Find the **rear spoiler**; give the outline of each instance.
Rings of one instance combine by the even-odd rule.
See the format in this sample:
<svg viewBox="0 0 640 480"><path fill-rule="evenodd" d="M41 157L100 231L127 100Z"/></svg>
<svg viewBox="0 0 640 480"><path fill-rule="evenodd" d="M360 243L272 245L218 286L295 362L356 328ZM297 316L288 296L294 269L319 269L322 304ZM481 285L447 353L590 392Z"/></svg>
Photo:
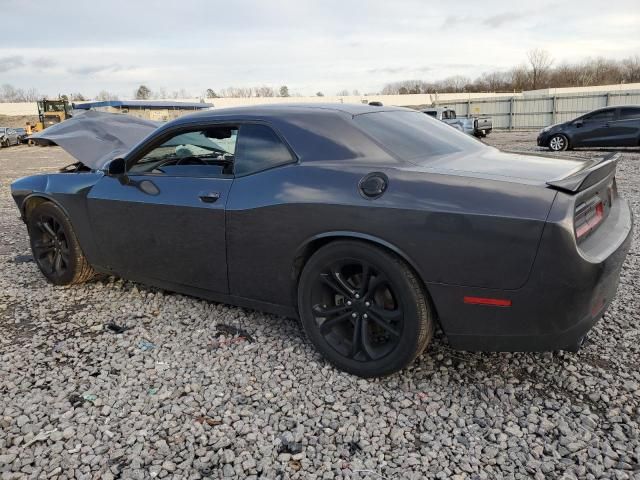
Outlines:
<svg viewBox="0 0 640 480"><path fill-rule="evenodd" d="M616 169L617 163L621 157L620 152L614 152L600 159L590 162L586 162L586 166L575 172L565 177L547 182L548 186L554 189L573 194L588 188L611 175Z"/></svg>

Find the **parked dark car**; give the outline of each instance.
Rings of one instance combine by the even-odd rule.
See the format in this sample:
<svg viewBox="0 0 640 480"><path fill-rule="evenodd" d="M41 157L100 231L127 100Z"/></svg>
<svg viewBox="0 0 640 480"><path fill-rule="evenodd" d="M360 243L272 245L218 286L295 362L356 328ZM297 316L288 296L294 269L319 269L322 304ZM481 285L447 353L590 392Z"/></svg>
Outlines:
<svg viewBox="0 0 640 480"><path fill-rule="evenodd" d="M18 133L13 128L7 127L0 127L0 147L8 147L12 145L17 145L20 143Z"/></svg>
<svg viewBox="0 0 640 480"><path fill-rule="evenodd" d="M546 147L553 151L561 151L581 147L627 147L640 146L640 106L625 106L609 107L593 111L568 122L548 126L541 131L537 139L538 146Z"/></svg>
<svg viewBox="0 0 640 480"><path fill-rule="evenodd" d="M28 228L34 257L44 276L55 285L68 285L89 280L97 273L110 274L203 298L299 318L309 339L326 358L340 368L361 376L387 375L408 365L426 348L438 323L454 348L473 350L541 351L576 347L615 297L621 267L631 240L632 218L628 204L618 196L615 180L616 156L588 162L500 152L418 111L392 107L328 104L249 107L217 110L186 116L162 126L122 156L100 165L23 178L12 183L12 194ZM61 124L60 129L73 127L75 118Z"/></svg>

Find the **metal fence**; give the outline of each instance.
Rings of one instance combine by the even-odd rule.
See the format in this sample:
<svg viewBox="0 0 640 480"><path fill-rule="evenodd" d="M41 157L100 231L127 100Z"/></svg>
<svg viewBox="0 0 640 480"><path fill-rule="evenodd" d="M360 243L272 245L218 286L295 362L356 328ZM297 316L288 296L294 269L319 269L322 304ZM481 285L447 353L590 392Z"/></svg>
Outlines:
<svg viewBox="0 0 640 480"><path fill-rule="evenodd" d="M483 99L471 99L463 101L439 101L437 106L446 106L455 110L458 116L469 115L486 115L492 117L494 128L505 129L529 129L540 128L553 124L571 120L583 114L596 109L608 106L631 104L640 104L640 89L629 91L601 93L529 96L516 96L509 98Z"/></svg>

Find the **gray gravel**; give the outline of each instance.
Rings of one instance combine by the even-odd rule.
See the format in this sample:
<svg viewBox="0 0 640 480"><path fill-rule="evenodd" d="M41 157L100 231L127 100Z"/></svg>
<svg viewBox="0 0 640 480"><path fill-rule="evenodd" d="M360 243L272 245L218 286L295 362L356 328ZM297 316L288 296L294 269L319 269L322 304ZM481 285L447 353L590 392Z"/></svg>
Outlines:
<svg viewBox="0 0 640 480"><path fill-rule="evenodd" d="M580 353L510 354L483 354L452 351L440 335L411 368L383 380L364 380L336 371L319 357L294 321L248 310L219 305L115 279L67 289L47 284L29 257L27 234L9 195L9 182L18 176L49 170L71 161L59 148L30 148L22 146L0 151L0 478L286 478L439 478L443 479L550 478L640 478L640 373L638 369L640 346L640 273L638 232L622 273L619 295ZM636 217L640 217L640 151L627 151L618 173L620 191L631 201ZM508 149L533 150L534 132L495 133L487 141ZM603 151L562 153L589 158ZM128 329L119 334L106 326L113 322ZM224 325L241 329L239 336Z"/></svg>

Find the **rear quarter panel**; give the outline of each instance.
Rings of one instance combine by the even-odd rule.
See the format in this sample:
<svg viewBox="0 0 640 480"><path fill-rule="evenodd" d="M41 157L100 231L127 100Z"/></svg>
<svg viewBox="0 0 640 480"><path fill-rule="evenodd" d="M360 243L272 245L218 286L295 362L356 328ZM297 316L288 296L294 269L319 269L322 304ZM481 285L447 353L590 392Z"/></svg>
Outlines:
<svg viewBox="0 0 640 480"><path fill-rule="evenodd" d="M553 191L541 187L448 175L361 166L345 166L344 162L314 162L283 167L238 179L234 182L227 206L227 233L230 288L232 294L282 304L291 304L295 257L309 241L327 235L365 237L393 247L416 269L426 283L439 283L503 289L518 289L528 278L551 204L555 195ZM364 199L356 188L360 178L373 171L384 171L390 179L386 193L377 200Z"/></svg>

